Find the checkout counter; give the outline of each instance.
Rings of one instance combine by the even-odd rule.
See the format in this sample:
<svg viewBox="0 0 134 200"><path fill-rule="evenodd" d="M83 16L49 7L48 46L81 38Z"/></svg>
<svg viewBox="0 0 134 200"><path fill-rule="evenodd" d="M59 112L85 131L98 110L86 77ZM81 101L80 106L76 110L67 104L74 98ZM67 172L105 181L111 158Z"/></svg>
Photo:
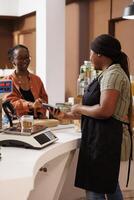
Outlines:
<svg viewBox="0 0 134 200"><path fill-rule="evenodd" d="M1 147L2 158L0 161L0 199L5 200L13 199L14 200L60 200L60 195L62 191L65 180L70 169L71 164L76 152L79 147L80 143L81 133L75 131L74 125L70 124L71 125L59 125L55 128L51 128L52 132L58 137L58 140L54 143L44 148L39 150L22 148L8 147ZM130 192L134 190L134 179L132 178L134 175L134 163L132 160L131 169L129 187L127 188L125 187L127 174L128 162L128 161L121 162L120 177L119 177L121 189L127 192ZM72 197L69 198L70 190L67 195L64 196L64 200L77 199ZM75 180L71 180L72 183Z"/></svg>
<svg viewBox="0 0 134 200"><path fill-rule="evenodd" d="M59 125L52 129L53 133L58 137L58 140L54 143L44 148L39 150L22 148L8 147L1 147L2 158L0 161L0 198L3 200L7 200L11 199L16 200L44 200L42 199L49 200L58 200L68 171L75 152L79 147L81 135L80 133L75 131L74 125ZM40 175L40 171L42 171L43 177ZM35 185L35 179L37 183Z"/></svg>
<svg viewBox="0 0 134 200"><path fill-rule="evenodd" d="M59 125L50 129L50 132L44 132L39 135L32 138L32 135L28 136L21 136L15 135L19 133L18 132L10 136L6 136L6 133L4 133L2 127L2 123L0 124L1 144L2 145L5 140L7 145L6 147L1 146L0 148L1 157L0 162L0 199L3 200L41 200L58 200L64 183L72 161L76 151L79 147L81 135L80 132L76 131L73 124L65 125ZM37 141L40 145L38 149L33 148L15 147L9 147L8 144L13 144L10 142L18 141L18 137L21 137L21 145L23 138L23 143L26 144L26 137L36 140L35 146L37 147ZM2 94L12 91L12 83L9 79L8 81L0 81L0 99L2 99ZM43 136L44 142L49 143L46 138L53 141L52 143L46 146L41 146L43 145L40 140L38 139ZM0 121L2 122L2 112L0 112ZM9 105L10 111L15 110ZM13 122L9 119L11 127ZM51 132L55 136L57 137L52 137ZM33 140L29 140L30 145ZM0 107L0 111L2 111L2 107ZM2 105L1 101L0 105ZM31 146L34 147L34 145Z"/></svg>

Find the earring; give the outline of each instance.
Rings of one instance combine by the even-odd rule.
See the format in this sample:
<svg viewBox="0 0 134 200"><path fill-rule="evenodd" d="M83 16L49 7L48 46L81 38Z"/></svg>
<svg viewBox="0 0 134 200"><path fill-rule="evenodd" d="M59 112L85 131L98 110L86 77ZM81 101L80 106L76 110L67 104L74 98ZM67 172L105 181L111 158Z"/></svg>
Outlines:
<svg viewBox="0 0 134 200"><path fill-rule="evenodd" d="M98 57L102 56L100 55L102 54L97 54Z"/></svg>

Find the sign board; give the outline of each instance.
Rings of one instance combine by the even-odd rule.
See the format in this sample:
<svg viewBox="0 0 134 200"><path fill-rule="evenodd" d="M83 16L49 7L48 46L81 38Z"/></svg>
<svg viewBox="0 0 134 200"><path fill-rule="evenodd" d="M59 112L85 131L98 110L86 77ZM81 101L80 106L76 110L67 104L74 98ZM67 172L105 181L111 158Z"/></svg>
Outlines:
<svg viewBox="0 0 134 200"><path fill-rule="evenodd" d="M0 80L0 94L4 93L8 93L12 92L12 80Z"/></svg>

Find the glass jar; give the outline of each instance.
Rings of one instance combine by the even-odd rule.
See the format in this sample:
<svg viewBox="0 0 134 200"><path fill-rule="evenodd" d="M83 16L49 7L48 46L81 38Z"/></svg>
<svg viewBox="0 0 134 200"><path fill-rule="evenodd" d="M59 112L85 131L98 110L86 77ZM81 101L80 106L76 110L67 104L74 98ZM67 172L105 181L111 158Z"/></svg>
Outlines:
<svg viewBox="0 0 134 200"><path fill-rule="evenodd" d="M32 131L34 120L32 115L23 115L21 118L21 132L28 132L28 133Z"/></svg>
<svg viewBox="0 0 134 200"><path fill-rule="evenodd" d="M56 103L56 107L60 109L62 111L60 112L65 112L65 113L69 112L71 108L71 104L67 103ZM60 119L60 124L62 124L63 125L72 123L72 120L68 119L62 119L61 121Z"/></svg>

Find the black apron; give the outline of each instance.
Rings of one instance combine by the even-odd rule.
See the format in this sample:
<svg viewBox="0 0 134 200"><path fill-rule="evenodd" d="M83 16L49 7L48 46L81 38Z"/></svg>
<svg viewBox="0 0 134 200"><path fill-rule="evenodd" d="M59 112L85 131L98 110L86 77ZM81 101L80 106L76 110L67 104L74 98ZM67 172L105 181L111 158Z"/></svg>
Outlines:
<svg viewBox="0 0 134 200"><path fill-rule="evenodd" d="M122 126L122 122L119 121L111 117L107 119L97 119L86 116L83 115L81 121L81 126L82 136L80 149L77 167L75 182L75 186L88 190L100 193L111 193L115 192L118 180L120 164L121 147L123 130ZM88 87L83 97L83 105L93 106L94 105L99 104L100 100L100 84L96 78Z"/></svg>

